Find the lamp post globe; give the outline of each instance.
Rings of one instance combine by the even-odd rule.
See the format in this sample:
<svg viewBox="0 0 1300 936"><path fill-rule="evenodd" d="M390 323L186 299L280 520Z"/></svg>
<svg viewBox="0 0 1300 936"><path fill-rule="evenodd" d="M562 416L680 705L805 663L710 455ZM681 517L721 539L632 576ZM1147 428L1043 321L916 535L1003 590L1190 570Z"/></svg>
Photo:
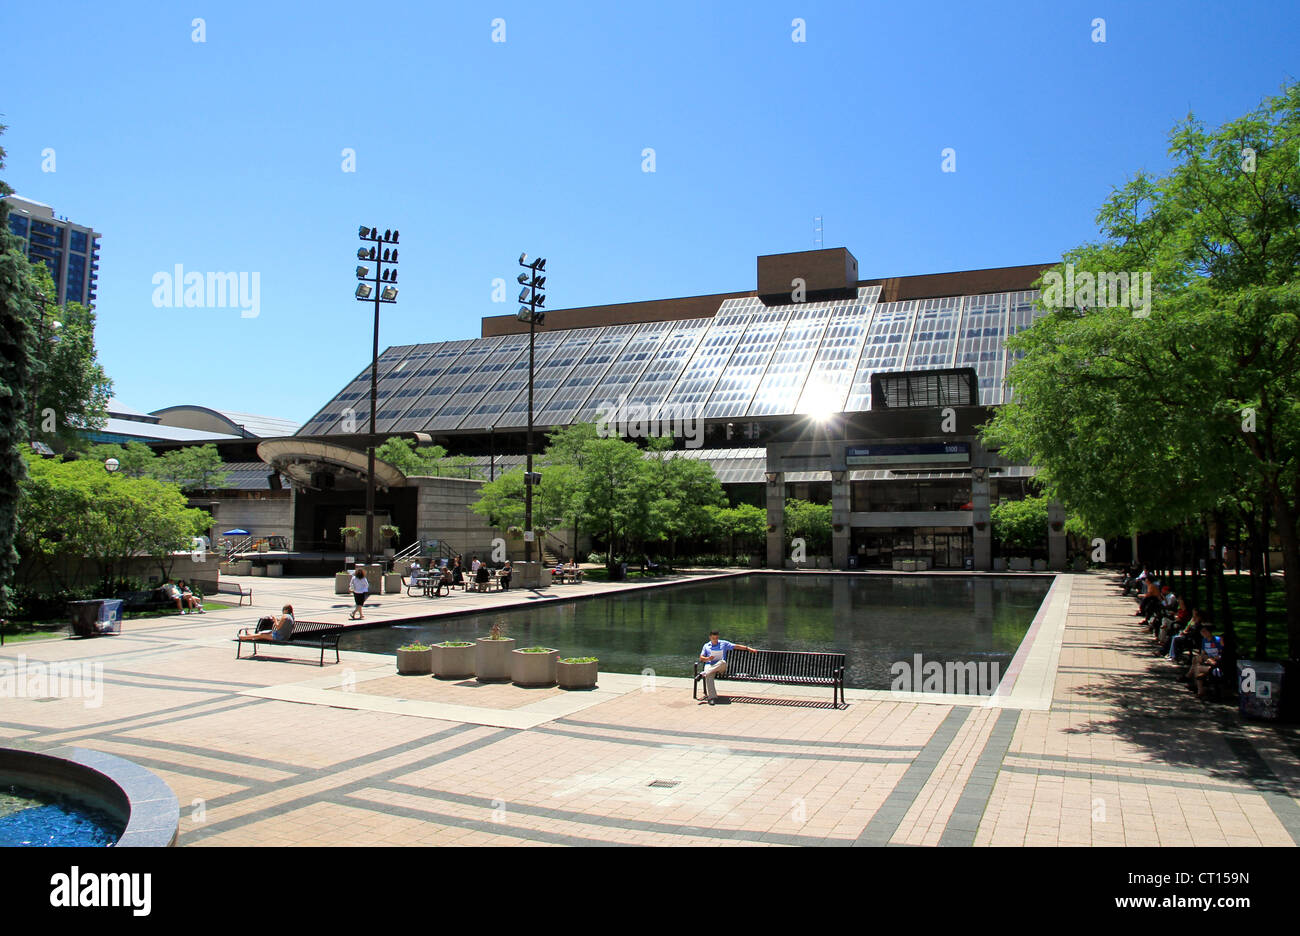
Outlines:
<svg viewBox="0 0 1300 936"><path fill-rule="evenodd" d="M120 468L120 463L118 459L110 457L104 463L104 467L107 472L111 474L116 472Z"/></svg>

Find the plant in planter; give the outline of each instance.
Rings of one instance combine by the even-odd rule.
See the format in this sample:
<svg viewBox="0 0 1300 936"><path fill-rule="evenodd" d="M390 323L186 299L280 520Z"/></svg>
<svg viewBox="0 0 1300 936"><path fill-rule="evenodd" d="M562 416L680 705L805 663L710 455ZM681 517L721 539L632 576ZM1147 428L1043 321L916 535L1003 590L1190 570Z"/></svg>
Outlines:
<svg viewBox="0 0 1300 936"><path fill-rule="evenodd" d="M405 645L397 649L397 672L402 675L428 675L434 671L433 647L418 642Z"/></svg>
<svg viewBox="0 0 1300 936"><path fill-rule="evenodd" d="M433 646L433 671L436 676L442 678L465 678L474 675L474 667L476 647L472 641L445 641Z"/></svg>
<svg viewBox="0 0 1300 936"><path fill-rule="evenodd" d="M506 680L511 679L511 653L514 649L515 641L505 635L505 627L498 621L492 625L488 637L480 638L476 641L475 664L474 671L479 681Z"/></svg>
<svg viewBox="0 0 1300 936"><path fill-rule="evenodd" d="M345 539L352 537L360 536L362 532L361 528L354 526L344 526L339 528L340 536Z"/></svg>
<svg viewBox="0 0 1300 936"><path fill-rule="evenodd" d="M598 658L592 657L572 657L558 660L556 666L556 676L559 687L563 689L591 689L596 687Z"/></svg>
<svg viewBox="0 0 1300 936"><path fill-rule="evenodd" d="M384 552L386 557L391 558L395 553L394 543L400 532L400 528L392 524L382 524L379 529L380 536L383 537L385 543Z"/></svg>
<svg viewBox="0 0 1300 936"><path fill-rule="evenodd" d="M513 651L511 655L511 676L514 683L521 686L553 686L556 682L559 651L553 648L541 647L531 647Z"/></svg>

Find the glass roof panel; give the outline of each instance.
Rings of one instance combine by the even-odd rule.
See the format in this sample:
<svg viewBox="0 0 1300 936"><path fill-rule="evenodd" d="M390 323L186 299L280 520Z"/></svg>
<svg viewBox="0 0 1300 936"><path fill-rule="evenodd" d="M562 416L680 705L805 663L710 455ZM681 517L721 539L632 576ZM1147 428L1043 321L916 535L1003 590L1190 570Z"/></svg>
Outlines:
<svg viewBox="0 0 1300 936"><path fill-rule="evenodd" d="M744 415L766 371L792 317L804 311L794 304L759 309L755 314L714 388L704 409L704 415L709 418L718 418Z"/></svg>
<svg viewBox="0 0 1300 936"><path fill-rule="evenodd" d="M917 300L878 304L866 337L862 353L845 408L849 412L869 410L871 397L870 378L874 372L901 370L907 354L907 348L915 320Z"/></svg>

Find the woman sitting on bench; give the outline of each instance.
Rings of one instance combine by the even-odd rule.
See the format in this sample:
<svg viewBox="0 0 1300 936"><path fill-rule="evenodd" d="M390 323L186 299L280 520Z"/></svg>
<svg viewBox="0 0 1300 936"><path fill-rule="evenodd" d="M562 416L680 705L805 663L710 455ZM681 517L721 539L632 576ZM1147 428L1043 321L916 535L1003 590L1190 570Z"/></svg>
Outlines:
<svg viewBox="0 0 1300 936"><path fill-rule="evenodd" d="M269 616L259 621L259 632L240 638L257 642L286 642L291 639L294 627L293 607L287 603L282 609L282 615L278 617ZM267 630L261 629L268 621L271 627Z"/></svg>

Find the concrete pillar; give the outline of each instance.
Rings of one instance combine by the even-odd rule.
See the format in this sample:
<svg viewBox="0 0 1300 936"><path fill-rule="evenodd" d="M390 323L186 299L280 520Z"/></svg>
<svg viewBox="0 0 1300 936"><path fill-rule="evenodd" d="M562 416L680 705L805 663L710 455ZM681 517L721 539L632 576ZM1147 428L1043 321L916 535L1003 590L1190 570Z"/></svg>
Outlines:
<svg viewBox="0 0 1300 936"><path fill-rule="evenodd" d="M832 527L832 569L847 569L851 542L851 526L850 522L851 504L849 474L846 470L831 471L832 477L831 515Z"/></svg>
<svg viewBox="0 0 1300 936"><path fill-rule="evenodd" d="M768 473L769 480L766 485L766 498L768 519L767 552L767 566L771 568L783 568L785 556L784 531L784 472Z"/></svg>
<svg viewBox="0 0 1300 936"><path fill-rule="evenodd" d="M992 534L990 510L990 484L986 469L977 468L973 471L972 487L973 557L974 571L992 571Z"/></svg>
<svg viewBox="0 0 1300 936"><path fill-rule="evenodd" d="M1049 501L1048 508L1048 568L1055 571L1064 571L1066 567L1066 534L1064 526L1066 518L1064 508L1059 502Z"/></svg>

